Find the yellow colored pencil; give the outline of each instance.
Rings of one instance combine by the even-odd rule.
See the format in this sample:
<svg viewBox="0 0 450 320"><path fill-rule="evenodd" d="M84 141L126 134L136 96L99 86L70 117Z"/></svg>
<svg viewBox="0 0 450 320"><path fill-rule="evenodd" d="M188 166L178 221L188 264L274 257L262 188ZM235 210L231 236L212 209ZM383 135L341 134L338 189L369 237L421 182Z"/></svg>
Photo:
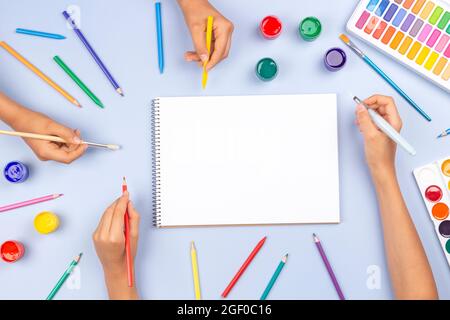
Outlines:
<svg viewBox="0 0 450 320"><path fill-rule="evenodd" d="M192 240L191 245L191 257L192 269L194 285L195 295L196 300L201 300L201 293L199 276L198 265L197 257L197 253L194 242Z"/></svg>
<svg viewBox="0 0 450 320"><path fill-rule="evenodd" d="M212 16L208 16L207 24L206 37L206 43L208 55L208 60L204 62L203 67L202 82L202 86L204 90L206 87L207 82L208 78L208 74L206 68L206 66L209 61L209 59L211 52L212 35L213 29L213 18Z"/></svg>
<svg viewBox="0 0 450 320"><path fill-rule="evenodd" d="M78 107L81 107L80 103L73 97L63 89L34 65L21 55L5 42L0 40L0 46L2 47L9 53L28 68L57 91L62 95L69 101Z"/></svg>

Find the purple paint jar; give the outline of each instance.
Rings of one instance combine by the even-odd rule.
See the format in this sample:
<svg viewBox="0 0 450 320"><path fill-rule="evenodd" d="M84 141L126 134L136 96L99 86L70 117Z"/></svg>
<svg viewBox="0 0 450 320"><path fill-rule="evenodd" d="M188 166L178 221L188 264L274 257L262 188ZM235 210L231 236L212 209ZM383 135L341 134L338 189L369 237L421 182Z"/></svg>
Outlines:
<svg viewBox="0 0 450 320"><path fill-rule="evenodd" d="M330 71L337 71L343 68L347 60L345 52L340 48L334 47L336 48L332 48L327 51L324 57L324 63L326 68Z"/></svg>

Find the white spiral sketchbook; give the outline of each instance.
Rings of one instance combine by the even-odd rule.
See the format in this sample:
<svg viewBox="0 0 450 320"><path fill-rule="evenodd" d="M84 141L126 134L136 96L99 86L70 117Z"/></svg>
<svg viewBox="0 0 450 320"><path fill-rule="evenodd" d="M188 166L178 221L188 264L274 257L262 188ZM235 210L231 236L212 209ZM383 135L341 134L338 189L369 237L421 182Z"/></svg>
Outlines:
<svg viewBox="0 0 450 320"><path fill-rule="evenodd" d="M236 96L198 97L166 97L154 99L152 106L153 188L153 223L158 227L289 224L314 223L340 223L337 114L336 95L332 94L301 95Z"/></svg>

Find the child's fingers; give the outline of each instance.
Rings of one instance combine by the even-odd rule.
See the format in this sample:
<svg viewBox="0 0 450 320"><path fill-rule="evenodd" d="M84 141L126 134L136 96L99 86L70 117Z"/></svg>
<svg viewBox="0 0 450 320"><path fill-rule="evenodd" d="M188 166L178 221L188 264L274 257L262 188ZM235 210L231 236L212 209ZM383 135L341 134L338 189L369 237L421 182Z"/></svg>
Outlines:
<svg viewBox="0 0 450 320"><path fill-rule="evenodd" d="M130 233L131 237L136 238L138 237L139 233L140 216L139 214L134 207L132 201L129 201L128 204L128 212L130 220Z"/></svg>
<svg viewBox="0 0 450 320"><path fill-rule="evenodd" d="M124 238L123 231L124 233L124 216L128 205L129 199L129 195L127 191L119 199L113 213L111 222L110 235L112 240L116 240L118 241Z"/></svg>
<svg viewBox="0 0 450 320"><path fill-rule="evenodd" d="M375 110L381 115L399 132L402 126L402 121L397 108L394 101L392 97L380 95L375 95L365 100L365 102L368 106L370 108Z"/></svg>
<svg viewBox="0 0 450 320"><path fill-rule="evenodd" d="M196 52L191 51L187 51L184 56L185 60L189 62L199 62L201 61L199 56L198 56Z"/></svg>
<svg viewBox="0 0 450 320"><path fill-rule="evenodd" d="M94 234L98 235L98 236L102 235L106 236L109 232L111 224L112 217L116 206L118 201L118 199L117 199L107 208L101 218L97 228Z"/></svg>
<svg viewBox="0 0 450 320"><path fill-rule="evenodd" d="M376 137L379 133L378 129L372 121L369 114L367 110L364 106L360 105L358 105L356 111L356 115L360 130L364 136L365 140L370 140Z"/></svg>
<svg viewBox="0 0 450 320"><path fill-rule="evenodd" d="M216 38L214 46L214 51L209 61L206 66L206 70L208 71L210 70L222 60L226 58L227 56L227 50L229 37L225 34L223 34Z"/></svg>
<svg viewBox="0 0 450 320"><path fill-rule="evenodd" d="M208 60L208 52L206 46L206 38L204 26L196 25L191 28L191 33L193 42L195 49L196 52L200 59L200 60L204 62Z"/></svg>

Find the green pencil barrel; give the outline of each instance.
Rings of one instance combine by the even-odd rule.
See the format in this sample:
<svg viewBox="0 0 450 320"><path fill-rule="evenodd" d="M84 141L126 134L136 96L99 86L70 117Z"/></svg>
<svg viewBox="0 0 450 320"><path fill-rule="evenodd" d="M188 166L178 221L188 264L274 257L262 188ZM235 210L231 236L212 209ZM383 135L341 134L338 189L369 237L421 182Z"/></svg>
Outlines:
<svg viewBox="0 0 450 320"><path fill-rule="evenodd" d="M54 56L54 60L69 76L91 99L92 101L102 108L104 108L104 106L102 102L95 95L78 77L64 62L59 56Z"/></svg>
<svg viewBox="0 0 450 320"><path fill-rule="evenodd" d="M269 282L267 286L260 299L261 300L266 300L267 297L276 281L282 270L285 264L285 262L281 261L278 266L275 272Z"/></svg>
<svg viewBox="0 0 450 320"><path fill-rule="evenodd" d="M52 300L56 294L65 282L70 275L73 270L73 268L78 264L74 261L73 260L69 267L64 273L55 286L49 294L46 299L47 300Z"/></svg>

